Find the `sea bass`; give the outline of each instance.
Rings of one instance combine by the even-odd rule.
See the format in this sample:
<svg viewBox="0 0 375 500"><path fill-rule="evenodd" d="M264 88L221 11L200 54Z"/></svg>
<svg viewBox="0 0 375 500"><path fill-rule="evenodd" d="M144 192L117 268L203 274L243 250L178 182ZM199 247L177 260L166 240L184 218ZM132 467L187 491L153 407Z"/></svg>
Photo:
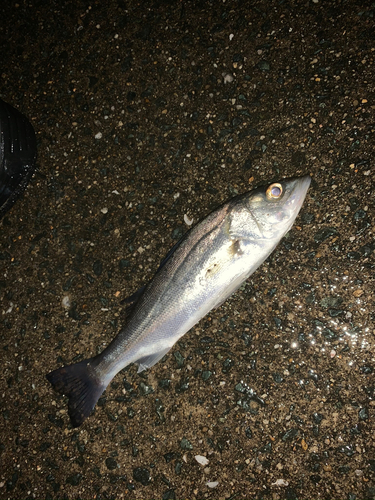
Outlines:
<svg viewBox="0 0 375 500"><path fill-rule="evenodd" d="M236 197L214 211L189 231L165 258L150 283L133 295L130 301L135 303L124 327L109 345L99 355L72 365L63 367L49 373L47 378L58 392L69 397L68 409L72 425L77 428L89 416L100 396L117 373L131 363L138 363L138 373L151 367L159 361L183 335L211 310L221 305L266 259L291 227L299 212L310 184L310 175L270 184L268 187L262 187Z"/></svg>

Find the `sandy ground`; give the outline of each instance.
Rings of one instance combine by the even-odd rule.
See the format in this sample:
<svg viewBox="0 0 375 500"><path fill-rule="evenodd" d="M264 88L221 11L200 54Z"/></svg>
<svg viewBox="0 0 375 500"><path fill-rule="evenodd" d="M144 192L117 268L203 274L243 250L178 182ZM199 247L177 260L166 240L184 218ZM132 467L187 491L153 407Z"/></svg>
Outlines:
<svg viewBox="0 0 375 500"><path fill-rule="evenodd" d="M375 299L374 291L375 9L371 2L185 1L22 1L0 5L0 96L28 116L38 134L38 170L24 196L0 223L0 395L0 499L301 499L375 499L374 401ZM148 281L168 250L188 228L185 221L198 221L217 205L235 195L277 179L311 173L312 184L297 223L268 260L234 296L190 331L160 363L138 376L134 365L117 375L89 419L77 430L69 424L66 399L54 392L44 376L49 370L96 353L115 336L122 324L120 301Z"/></svg>

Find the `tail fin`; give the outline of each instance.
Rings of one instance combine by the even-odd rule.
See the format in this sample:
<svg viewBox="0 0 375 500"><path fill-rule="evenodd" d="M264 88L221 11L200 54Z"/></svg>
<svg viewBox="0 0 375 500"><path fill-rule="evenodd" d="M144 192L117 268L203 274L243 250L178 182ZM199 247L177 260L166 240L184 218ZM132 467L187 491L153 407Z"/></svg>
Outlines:
<svg viewBox="0 0 375 500"><path fill-rule="evenodd" d="M79 427L90 414L102 393L106 387L98 380L90 366L91 358L69 366L62 367L51 372L46 375L47 378L57 392L65 395L69 398L68 409L69 414L73 427Z"/></svg>

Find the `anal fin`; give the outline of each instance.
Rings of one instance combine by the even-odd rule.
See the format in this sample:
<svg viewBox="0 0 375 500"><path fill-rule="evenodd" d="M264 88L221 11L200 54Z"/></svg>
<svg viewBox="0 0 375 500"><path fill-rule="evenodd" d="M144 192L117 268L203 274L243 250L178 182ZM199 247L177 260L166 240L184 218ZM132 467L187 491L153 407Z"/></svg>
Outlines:
<svg viewBox="0 0 375 500"><path fill-rule="evenodd" d="M172 347L167 347L167 348L152 354L148 355L137 360L135 363L138 364L138 369L137 373L139 373L146 369L147 369L151 367L156 364L159 360L163 358L163 357L171 348Z"/></svg>

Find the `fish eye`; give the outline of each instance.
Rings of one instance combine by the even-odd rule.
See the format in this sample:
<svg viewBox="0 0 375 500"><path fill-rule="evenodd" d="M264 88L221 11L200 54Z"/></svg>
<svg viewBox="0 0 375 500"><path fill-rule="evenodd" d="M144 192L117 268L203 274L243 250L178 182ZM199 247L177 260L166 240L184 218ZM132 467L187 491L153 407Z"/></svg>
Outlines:
<svg viewBox="0 0 375 500"><path fill-rule="evenodd" d="M268 199L276 199L280 198L283 192L283 189L280 183L273 183L268 187L266 191L266 195Z"/></svg>

